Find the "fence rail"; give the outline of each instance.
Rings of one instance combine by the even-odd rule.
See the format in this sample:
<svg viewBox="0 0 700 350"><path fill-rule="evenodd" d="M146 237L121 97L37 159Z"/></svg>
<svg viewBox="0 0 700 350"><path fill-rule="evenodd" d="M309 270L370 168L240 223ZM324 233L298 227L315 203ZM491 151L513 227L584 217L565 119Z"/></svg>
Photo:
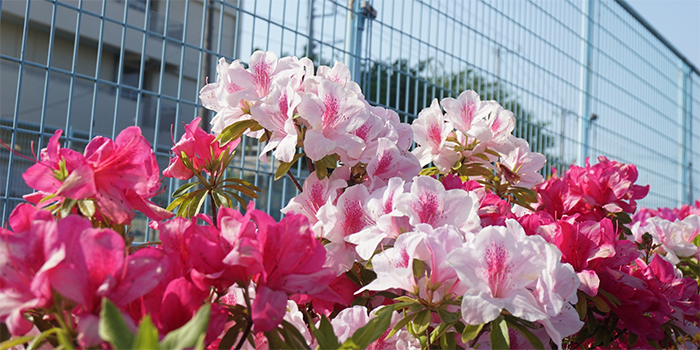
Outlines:
<svg viewBox="0 0 700 350"><path fill-rule="evenodd" d="M700 144L700 77L698 70L622 0L511 1L405 0L343 1L319 0L203 0L181 1L129 0L0 1L0 138L20 154L29 155L43 147L55 129L64 129L64 143L80 151L95 134L113 137L128 125L139 125L154 148L160 167L166 167L173 136L176 140L183 132L182 124L200 115L207 121L213 116L199 104L198 93L206 78L215 79L216 60L221 57L246 60L255 49L270 50L279 55L309 56L317 64L347 63L370 102L396 110L408 122L434 98L453 96L466 89L474 89L485 98L496 99L517 115L516 135L528 139L533 149L546 155L550 165L562 171L570 163L582 164L587 157L605 156L638 165L640 184L651 184L651 192L640 204L653 207L676 205L694 200L700 193L699 151L692 146ZM263 189L264 196L256 204L274 215L297 192L289 180L272 181L275 168L273 157L264 163L256 156L261 147L255 140L245 139L231 171ZM20 176L31 163L2 148L0 152L0 205L3 224L24 193L30 192ZM142 216L131 229L142 240L152 239ZM167 203L168 193L179 185L176 180L167 180L167 190L154 201ZM304 178L299 164L296 175Z"/></svg>

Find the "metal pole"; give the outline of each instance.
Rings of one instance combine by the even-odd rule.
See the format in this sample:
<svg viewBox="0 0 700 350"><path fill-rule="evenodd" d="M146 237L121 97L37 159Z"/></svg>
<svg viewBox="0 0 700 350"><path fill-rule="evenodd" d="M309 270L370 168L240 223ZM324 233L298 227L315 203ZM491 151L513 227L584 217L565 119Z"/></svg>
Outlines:
<svg viewBox="0 0 700 350"><path fill-rule="evenodd" d="M592 45L594 24L593 19L595 0L584 0L587 4L583 16L581 32L584 36L581 45L581 63L580 84L581 88L580 105L580 113L578 133L579 148L576 161L578 166L583 166L586 159L589 155L590 113L591 85Z"/></svg>
<svg viewBox="0 0 700 350"><path fill-rule="evenodd" d="M679 153L678 157L679 163L678 174L680 181L678 192L678 204L688 203L692 200L691 195L691 191L688 185L688 171L689 165L688 152L689 148L688 141L689 121L689 112L690 98L688 93L690 88L690 68L687 64L683 62L679 70L679 104L680 108L679 113Z"/></svg>
<svg viewBox="0 0 700 350"><path fill-rule="evenodd" d="M355 8L356 3L359 3L359 0L347 0L346 24L345 45L345 57L344 62L351 72L353 80L358 79L355 75L355 60L357 47L356 44L356 36L357 28Z"/></svg>

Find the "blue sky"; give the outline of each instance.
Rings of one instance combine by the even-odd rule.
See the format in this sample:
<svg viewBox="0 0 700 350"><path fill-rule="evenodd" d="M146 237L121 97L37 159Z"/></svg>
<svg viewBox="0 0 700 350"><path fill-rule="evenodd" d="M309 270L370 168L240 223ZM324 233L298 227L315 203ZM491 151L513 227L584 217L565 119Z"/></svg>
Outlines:
<svg viewBox="0 0 700 350"><path fill-rule="evenodd" d="M700 69L700 0L627 0L630 5L641 15L659 32L681 52L684 56L694 64L696 68Z"/></svg>

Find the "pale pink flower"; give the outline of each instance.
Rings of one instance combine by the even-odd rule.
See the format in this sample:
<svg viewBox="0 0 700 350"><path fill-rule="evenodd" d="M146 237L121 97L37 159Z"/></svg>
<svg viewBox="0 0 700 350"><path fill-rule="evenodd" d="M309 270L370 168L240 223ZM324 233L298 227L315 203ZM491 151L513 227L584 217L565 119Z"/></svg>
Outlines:
<svg viewBox="0 0 700 350"><path fill-rule="evenodd" d="M365 212L375 224L367 226L358 232L348 235L345 239L346 241L357 245L356 250L359 256L363 259L368 260L373 254L380 242L396 238L399 234L412 230L407 217L396 209L396 200L400 194L404 193L405 189L405 185L403 180L399 178L391 178L385 188L375 190L368 198L365 205Z"/></svg>
<svg viewBox="0 0 700 350"><path fill-rule="evenodd" d="M291 82L273 86L271 93L263 99L261 103L251 107L251 112L252 118L258 122L262 127L270 131L271 134L267 144L261 152L261 155L265 155L269 151L274 149L273 156L283 162L291 162L296 152L298 132L295 124L293 118L294 111L302 99L294 89Z"/></svg>
<svg viewBox="0 0 700 350"><path fill-rule="evenodd" d="M435 228L445 225L451 225L461 228L465 232L480 228L478 213L478 197L473 193L469 193L460 189L446 191L443 185L437 180L428 176L419 176L414 178L410 191L398 196L396 206L399 211L409 217L411 226L421 223L427 223Z"/></svg>
<svg viewBox="0 0 700 350"><path fill-rule="evenodd" d="M491 106L486 102L482 102L478 94L472 90L468 90L461 93L457 99L451 98L446 98L441 101L441 105L445 109L446 115L446 119L451 122L455 129L464 133L469 136L478 138L482 141L488 141L492 137L488 132L488 126L483 121L492 110ZM487 138L483 139L485 135Z"/></svg>
<svg viewBox="0 0 700 350"><path fill-rule="evenodd" d="M319 222L323 225L323 237L331 241L325 246L329 253L327 259L326 265L334 269L339 274L350 269L356 257L355 248L354 244L346 242L345 237L358 232L369 225L374 225L375 223L367 213L364 207L369 194L366 186L353 186L345 189L344 193L339 197L336 205L327 204L319 210L318 215Z"/></svg>
<svg viewBox="0 0 700 350"><path fill-rule="evenodd" d="M431 162L435 164L440 172L447 174L461 157L460 154L454 151L455 144L446 140L453 130L453 125L449 122L445 122L444 118L437 99L434 99L430 107L422 110L413 122L412 127L415 141L419 146L413 150L413 154L417 157L422 167Z"/></svg>
<svg viewBox="0 0 700 350"><path fill-rule="evenodd" d="M650 217L643 226L640 222L634 224L632 230L635 241L641 243L643 233L650 233L653 239L653 244L659 244L659 253L663 254L668 261L675 265L680 262L680 257L690 257L695 255L700 251L700 247L696 246L693 241L698 235L700 231L700 217L695 215L691 215L682 220L669 221L658 217Z"/></svg>
<svg viewBox="0 0 700 350"><path fill-rule="evenodd" d="M350 158L357 158L363 151L364 143L361 138L351 133L361 127L368 117L367 110L356 94L344 88L339 84L325 79L320 82L318 89L318 95L311 93L307 93L302 96L302 100L297 109L302 119L306 121L309 128L306 133L304 144L304 148L308 157L316 162L327 155L338 153L339 148L343 150L339 155L347 154ZM352 159L341 159L341 161L348 162Z"/></svg>
<svg viewBox="0 0 700 350"><path fill-rule="evenodd" d="M490 226L481 230L467 246L451 251L446 260L453 266L462 282L471 288L464 294L461 307L462 315L466 323L474 325L487 323L497 318L504 308L514 316L530 321L537 321L549 317L541 309L537 301L528 288L533 288L546 266L546 260L541 256L539 240L544 240L537 236L526 236L519 224L513 223L507 227Z"/></svg>
<svg viewBox="0 0 700 350"><path fill-rule="evenodd" d="M382 137L377 140L377 146L375 155L369 162L366 167L367 174L372 188L384 187L391 178L397 177L402 179L408 181L419 174L421 168L420 164L414 155L407 152L404 154L397 148L396 143L387 138Z"/></svg>
<svg viewBox="0 0 700 350"><path fill-rule="evenodd" d="M315 172L310 173L304 182L303 187L304 191L290 200L286 207L281 209L282 214L301 214L305 216L314 227L314 231L322 238L322 226L317 228L315 223L318 223L317 213L321 207L328 203L334 205L343 188L347 187L346 179L343 173L342 169L336 169L330 176L320 180Z"/></svg>
<svg viewBox="0 0 700 350"><path fill-rule="evenodd" d="M520 139L511 135L509 141L510 149L506 152L504 152L504 156L501 160L501 167L504 171L504 178L502 181L507 181L510 185L527 188L531 188L543 181L543 177L539 172L545 164L546 160L545 156L539 153L531 151L528 143L525 139Z"/></svg>
<svg viewBox="0 0 700 350"><path fill-rule="evenodd" d="M515 117L513 112L505 109L495 101L488 101L489 106L482 107L492 110L486 119L486 122L491 133L491 140L487 143L494 148L498 148L498 146L508 142L515 125Z"/></svg>

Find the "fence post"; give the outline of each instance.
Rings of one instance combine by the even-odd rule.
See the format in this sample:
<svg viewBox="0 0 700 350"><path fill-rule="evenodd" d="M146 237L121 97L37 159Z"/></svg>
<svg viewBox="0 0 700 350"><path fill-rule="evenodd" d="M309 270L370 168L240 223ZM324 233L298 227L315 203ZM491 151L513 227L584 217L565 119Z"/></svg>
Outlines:
<svg viewBox="0 0 700 350"><path fill-rule="evenodd" d="M360 4L360 0L347 0L346 26L345 43L345 57L344 62L351 73L352 79L357 82L359 78L356 73L357 52L358 48L357 44L358 28Z"/></svg>
<svg viewBox="0 0 700 350"><path fill-rule="evenodd" d="M580 84L581 91L579 111L580 115L578 129L578 140L579 144L577 157L576 161L578 166L583 166L587 157L589 156L589 145L591 118L590 104L591 96L591 85L592 45L594 24L593 20L595 0L584 0L585 5L583 14L581 30L583 37L581 44L581 61Z"/></svg>
<svg viewBox="0 0 700 350"><path fill-rule="evenodd" d="M690 117L691 100L690 89L691 88L690 75L691 71L688 63L682 62L679 72L679 126L679 150L678 159L679 163L678 174L680 181L678 192L678 205L685 203L690 203L692 199L692 189L689 185L689 169L691 165L688 154L690 149L689 141L693 138L688 136L689 132L693 132L690 128Z"/></svg>

